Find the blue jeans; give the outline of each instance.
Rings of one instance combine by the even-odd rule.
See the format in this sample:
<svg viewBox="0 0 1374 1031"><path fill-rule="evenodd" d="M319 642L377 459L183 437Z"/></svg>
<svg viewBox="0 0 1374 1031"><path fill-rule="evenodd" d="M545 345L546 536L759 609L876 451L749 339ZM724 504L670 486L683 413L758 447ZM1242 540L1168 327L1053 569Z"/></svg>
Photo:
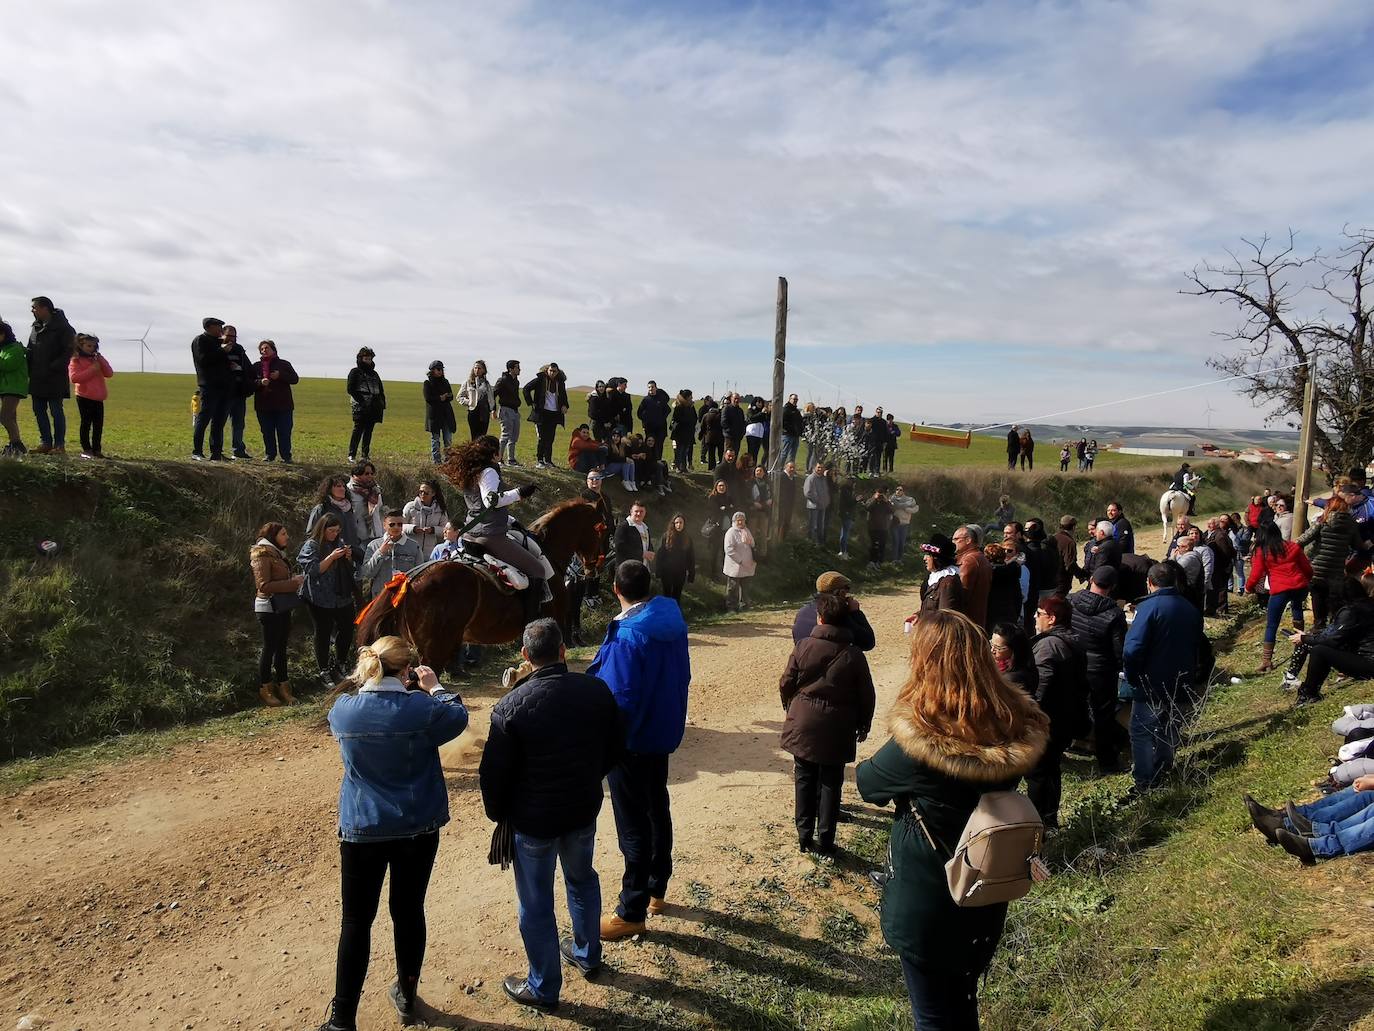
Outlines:
<svg viewBox="0 0 1374 1031"><path fill-rule="evenodd" d="M841 516L841 521L839 539L839 551L847 555L848 551L849 536L854 520L854 515L851 513Z"/></svg>
<svg viewBox="0 0 1374 1031"><path fill-rule="evenodd" d="M781 469L790 461L795 462L800 442L797 436L784 434L781 438L780 454L777 463L777 468Z"/></svg>
<svg viewBox="0 0 1374 1031"><path fill-rule="evenodd" d="M515 832L514 876L518 905L519 927L529 963L528 984L530 991L543 1002L557 1002L562 984L558 931L554 908L554 880L556 860L562 863L576 959L588 969L601 963L600 919L601 895L598 876L592 865L596 830L594 823L556 838L537 838Z"/></svg>
<svg viewBox="0 0 1374 1031"><path fill-rule="evenodd" d="M209 429L211 457L218 457L222 455L224 426L229 414L231 400L227 393L214 389L201 388L201 407L196 417L193 428L193 453L203 454L206 429Z"/></svg>
<svg viewBox="0 0 1374 1031"><path fill-rule="evenodd" d="M292 446L291 442L294 419L293 410L267 412L267 411L256 412L264 444L264 453L267 461L275 460L279 455L283 462L292 462Z"/></svg>
<svg viewBox="0 0 1374 1031"><path fill-rule="evenodd" d="M909 524L894 522L891 529L891 540L894 560L900 561L903 555L910 528Z"/></svg>
<svg viewBox="0 0 1374 1031"><path fill-rule="evenodd" d="M978 1031L977 987L981 971L956 972L919 965L902 956L901 965L917 1031Z"/></svg>
<svg viewBox="0 0 1374 1031"><path fill-rule="evenodd" d="M1139 696L1133 701L1130 728L1130 736L1133 764L1133 776L1137 789L1146 790L1155 787L1172 768L1176 751L1179 746L1184 712L1172 699L1148 700Z"/></svg>
<svg viewBox="0 0 1374 1031"><path fill-rule="evenodd" d="M1374 791L1356 792L1352 785L1315 802L1295 807L1312 822L1311 839L1310 844L1314 855L1325 858L1352 854L1374 848ZM1285 826L1294 831L1290 822L1285 819Z"/></svg>
<svg viewBox="0 0 1374 1031"><path fill-rule="evenodd" d="M437 465L442 461L444 453L452 444L452 431L446 427L440 430L431 432L431 458L433 463Z"/></svg>
<svg viewBox="0 0 1374 1031"><path fill-rule="evenodd" d="M1278 629L1285 607L1290 607L1295 628L1300 629L1304 627L1303 607L1308 591L1307 587L1293 590L1271 593L1266 611L1266 626L1263 641L1267 644L1275 643Z"/></svg>
<svg viewBox="0 0 1374 1031"><path fill-rule="evenodd" d="M50 447L65 447L66 421L62 398L44 399L34 396L31 400L41 444Z"/></svg>

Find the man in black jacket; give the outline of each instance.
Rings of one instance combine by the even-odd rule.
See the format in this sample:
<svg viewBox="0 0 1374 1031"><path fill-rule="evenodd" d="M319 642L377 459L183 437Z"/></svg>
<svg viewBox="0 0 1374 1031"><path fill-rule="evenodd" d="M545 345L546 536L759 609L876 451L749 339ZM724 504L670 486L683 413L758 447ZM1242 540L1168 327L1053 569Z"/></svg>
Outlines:
<svg viewBox="0 0 1374 1031"><path fill-rule="evenodd" d="M1088 588L1070 595L1069 602L1073 610L1072 632L1086 653L1089 702L1092 710L1096 761L1101 774L1124 772L1119 755L1128 742L1125 732L1116 719L1123 648L1127 628L1123 611L1112 598L1118 579L1117 571L1109 566L1100 566L1091 576Z"/></svg>
<svg viewBox="0 0 1374 1031"><path fill-rule="evenodd" d="M556 363L550 362L540 370L540 374L523 387L522 396L531 409L528 421L535 422L537 435L536 465L542 467L554 467L553 450L557 429L565 424L565 414L569 408L566 390L566 377Z"/></svg>
<svg viewBox="0 0 1374 1031"><path fill-rule="evenodd" d="M658 389L655 381L649 380L647 386L647 390L638 407L637 412L646 437L652 437L654 442L652 455L655 462L661 461L667 430L670 404L667 393Z"/></svg>
<svg viewBox="0 0 1374 1031"><path fill-rule="evenodd" d="M1087 579L1099 568L1106 566L1117 569L1121 566L1122 552L1121 544L1113 537L1113 526L1110 521L1103 519L1098 522L1093 530L1093 541L1088 545L1084 568L1080 575L1080 579Z"/></svg>
<svg viewBox="0 0 1374 1031"><path fill-rule="evenodd" d="M1043 522L1039 517L1033 517L1024 523L1024 550L1028 561L1032 564L1039 597L1043 598L1059 592L1063 570L1060 551L1055 541L1048 539Z"/></svg>
<svg viewBox="0 0 1374 1031"><path fill-rule="evenodd" d="M529 964L527 975L506 977L502 989L516 1003L547 1012L557 1007L562 981L560 958L590 977L601 967L600 882L593 867L596 821L603 802L602 780L623 752L624 732L620 711L607 684L594 676L568 672L561 633L554 619L533 620L524 630L522 654L534 671L492 708L490 729L479 767L480 788L487 817L510 828L514 838L514 877L519 909L519 925ZM554 910L555 862L562 862L573 936L559 941Z"/></svg>
<svg viewBox="0 0 1374 1031"><path fill-rule="evenodd" d="M628 391L628 381L622 377L616 377L614 390L611 397L614 404L615 418L615 425L623 435L627 435L634 432L634 409L633 400Z"/></svg>
<svg viewBox="0 0 1374 1031"><path fill-rule="evenodd" d="M210 461L222 461L224 428L228 416L234 388L233 375L222 339L224 322L218 318L207 317L202 320L203 332L192 341L191 350L200 393L200 408L193 425L193 460L205 461L204 442L206 427L210 430Z"/></svg>
<svg viewBox="0 0 1374 1031"><path fill-rule="evenodd" d="M725 448L738 454L745 435L746 418L740 404L740 395L736 393L731 393L721 410L722 429L725 437Z"/></svg>
<svg viewBox="0 0 1374 1031"><path fill-rule="evenodd" d="M804 420L798 406L798 395L791 394L784 405L782 414L781 429L782 436L779 460L784 466L796 460L800 441L804 430Z"/></svg>
<svg viewBox="0 0 1374 1031"><path fill-rule="evenodd" d="M252 363L245 349L238 343L236 326L225 325L222 330L222 342L229 365L231 389L229 403L228 421L231 428L232 459L251 460L244 437L247 399L256 391L252 375Z"/></svg>
<svg viewBox="0 0 1374 1031"><path fill-rule="evenodd" d="M69 363L75 349L75 332L62 310L56 309L49 297L39 296L32 299L31 308L34 318L27 346L30 397L41 444L33 450L37 453L65 453L66 420L63 401L70 396Z"/></svg>
<svg viewBox="0 0 1374 1031"><path fill-rule="evenodd" d="M516 456L516 448L520 434L520 423L519 410L521 406L520 361L512 359L507 361L505 370L495 383L494 388L497 404L497 414L501 429L498 457L505 465L520 466Z"/></svg>
<svg viewBox="0 0 1374 1031"><path fill-rule="evenodd" d="M646 508L643 503L636 501L631 504L627 519L616 526L614 537L614 551L617 565L625 560L634 559L651 565L654 558L654 552L651 534L645 522Z"/></svg>

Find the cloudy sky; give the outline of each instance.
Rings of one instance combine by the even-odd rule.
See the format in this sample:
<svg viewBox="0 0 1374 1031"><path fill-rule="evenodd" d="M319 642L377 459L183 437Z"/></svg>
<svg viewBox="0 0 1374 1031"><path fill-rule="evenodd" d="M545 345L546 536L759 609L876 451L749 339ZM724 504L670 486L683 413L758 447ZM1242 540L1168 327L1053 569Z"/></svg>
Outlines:
<svg viewBox="0 0 1374 1031"><path fill-rule="evenodd" d="M120 4L46 0L0 5L0 121L9 144L0 200L0 315L25 322L29 295L47 292L125 368L137 368L136 337L150 321L159 371L190 371L188 344L205 313L234 320L247 343L270 335L305 374L343 375L361 343L375 347L386 379L418 381L436 356L456 375L474 359L558 360L576 383L616 374L704 391L729 383L768 389L776 276L790 278L789 386L823 401L856 396L926 421L1018 419L1211 378L1204 362L1235 317L1213 302L1178 295L1186 270L1248 236L1298 229L1313 248L1370 219L1374 94L1369 62L1374 6L1357 1L923 2L460 3L455 0L121 0ZM1249 403L1220 387L1096 411L1096 422L1201 424L1209 402L1217 425L1259 425Z"/></svg>

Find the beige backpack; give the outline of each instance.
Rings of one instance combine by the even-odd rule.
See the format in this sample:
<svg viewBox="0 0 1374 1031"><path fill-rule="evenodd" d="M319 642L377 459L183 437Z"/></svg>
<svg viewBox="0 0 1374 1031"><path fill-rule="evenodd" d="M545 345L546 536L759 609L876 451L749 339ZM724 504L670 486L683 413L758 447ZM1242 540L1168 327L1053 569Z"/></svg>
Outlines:
<svg viewBox="0 0 1374 1031"><path fill-rule="evenodd" d="M1012 790L985 792L971 815L951 856L945 864L948 885L952 899L959 907L975 907L1012 901L1028 894L1033 884L1048 879L1049 873L1039 855L1044 837L1044 826L1032 803L1023 793ZM914 800L910 812L934 850L941 855L949 854L931 834Z"/></svg>

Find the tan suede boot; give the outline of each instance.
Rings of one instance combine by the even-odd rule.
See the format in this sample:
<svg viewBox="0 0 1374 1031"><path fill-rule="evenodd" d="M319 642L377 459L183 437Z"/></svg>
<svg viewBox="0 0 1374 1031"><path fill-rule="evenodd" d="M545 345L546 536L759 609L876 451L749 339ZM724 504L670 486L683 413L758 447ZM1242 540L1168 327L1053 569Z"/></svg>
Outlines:
<svg viewBox="0 0 1374 1031"><path fill-rule="evenodd" d="M259 696L264 705L270 707L277 707L281 704L274 692L275 684L271 683L263 683L260 688Z"/></svg>
<svg viewBox="0 0 1374 1031"><path fill-rule="evenodd" d="M1255 672L1260 673L1265 673L1269 672L1274 668L1273 663L1273 656L1275 648L1275 643L1264 643L1262 646L1262 662Z"/></svg>
<svg viewBox="0 0 1374 1031"><path fill-rule="evenodd" d="M276 694L283 705L291 705L295 703L295 699L291 692L289 682L285 681L276 684Z"/></svg>

